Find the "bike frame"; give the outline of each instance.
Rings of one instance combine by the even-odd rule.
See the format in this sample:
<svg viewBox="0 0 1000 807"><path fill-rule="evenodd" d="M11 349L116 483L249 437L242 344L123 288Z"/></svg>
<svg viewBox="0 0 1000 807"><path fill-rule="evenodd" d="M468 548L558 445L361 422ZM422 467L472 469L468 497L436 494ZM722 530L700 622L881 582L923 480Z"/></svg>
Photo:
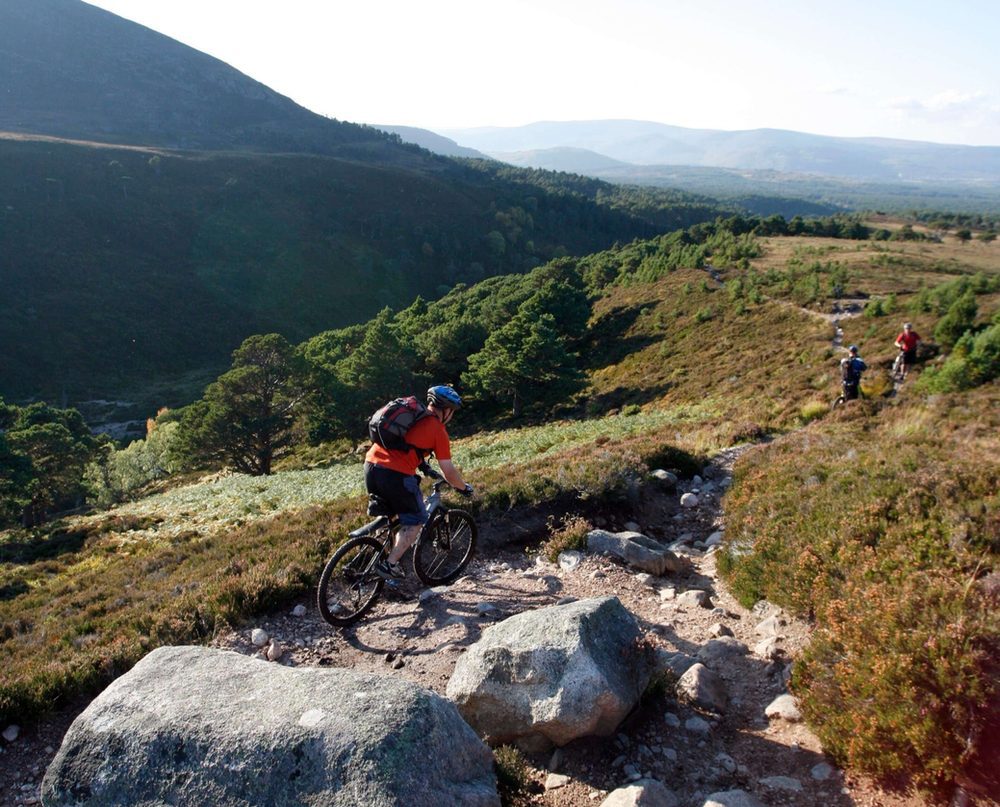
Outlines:
<svg viewBox="0 0 1000 807"><path fill-rule="evenodd" d="M390 536L399 525L398 515L388 516L382 515L360 528L351 532L349 537L357 537L370 535L383 527L388 527ZM435 513L442 507L441 488L449 484L443 479L439 479L434 482L432 492L423 499L428 518L426 523L422 525L421 536L430 524Z"/></svg>

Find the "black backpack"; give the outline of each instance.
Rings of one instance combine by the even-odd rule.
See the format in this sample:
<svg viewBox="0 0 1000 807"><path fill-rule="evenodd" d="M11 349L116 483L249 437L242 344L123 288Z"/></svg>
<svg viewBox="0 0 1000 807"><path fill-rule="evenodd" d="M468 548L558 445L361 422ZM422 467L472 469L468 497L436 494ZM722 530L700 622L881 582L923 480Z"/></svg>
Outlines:
<svg viewBox="0 0 1000 807"><path fill-rule="evenodd" d="M393 399L377 411L370 418L368 428L371 441L389 450L407 451L415 448L406 442L406 434L418 421L431 414L415 396Z"/></svg>

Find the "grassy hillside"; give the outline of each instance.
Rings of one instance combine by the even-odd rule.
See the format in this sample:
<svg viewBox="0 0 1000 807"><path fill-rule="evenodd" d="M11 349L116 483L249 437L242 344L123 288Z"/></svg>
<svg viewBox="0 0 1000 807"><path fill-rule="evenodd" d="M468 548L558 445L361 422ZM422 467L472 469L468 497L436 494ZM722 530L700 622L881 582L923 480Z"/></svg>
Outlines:
<svg viewBox="0 0 1000 807"><path fill-rule="evenodd" d="M365 320L385 305L404 305L419 293L432 299L454 284L506 272L520 272L562 253L583 253L654 232L672 218L676 227L715 216L719 209L673 196L626 198L610 185L536 172L503 172L474 162L462 165L433 157L433 170L411 170L314 156L182 153L80 145L53 141L0 139L0 282L11 292L0 298L0 337L5 347L0 394L10 399L34 395L71 401L141 394L146 385L222 364L235 346L252 333L277 331L296 341L325 329ZM194 395L175 394L154 403L184 403Z"/></svg>
<svg viewBox="0 0 1000 807"><path fill-rule="evenodd" d="M454 457L480 491L478 518L485 522L514 507L554 512L630 512L625 490L679 449L698 455L767 434L774 438L746 455L727 500L727 537L722 562L734 588L747 603L764 596L816 621L815 641L795 671L794 686L828 751L843 763L882 775L904 775L931 787L984 766L995 666L1000 658L1000 631L993 599L1000 546L996 516L1000 495L999 381L989 381L966 392L926 395L919 386L925 363L895 397L885 375L902 318L911 319L930 342L949 288L1000 275L997 244L882 242L773 237L754 242L757 258L728 261L720 249L710 259L719 281L702 268L668 268L668 239L632 244L572 262L588 278L602 277L582 344L585 382L558 406L560 416L490 424L455 442ZM70 519L42 532L6 532L0 544L0 641L11 661L0 674L0 716L28 718L64 698L94 690L158 643L199 640L220 625L277 608L312 588L324 555L362 517L359 458L354 455L262 479L224 474L196 481L178 479L166 489L104 513ZM828 311L844 302L892 297L890 315L844 317L844 343L857 342L870 365L862 401L832 414L827 403L838 390L838 349ZM986 324L1000 309L1000 290L979 282L977 323ZM453 292L447 305L483 305L474 289Z"/></svg>

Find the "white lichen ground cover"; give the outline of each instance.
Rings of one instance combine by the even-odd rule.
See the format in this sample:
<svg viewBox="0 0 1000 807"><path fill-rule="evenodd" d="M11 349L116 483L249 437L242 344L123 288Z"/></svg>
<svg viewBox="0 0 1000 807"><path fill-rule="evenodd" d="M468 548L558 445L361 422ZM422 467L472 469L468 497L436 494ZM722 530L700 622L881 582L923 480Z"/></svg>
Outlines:
<svg viewBox="0 0 1000 807"><path fill-rule="evenodd" d="M268 477L258 477L239 474L214 474L198 482L125 504L85 519L103 519L110 513L123 516L156 517L163 520L152 527L131 532L130 539L168 538L173 534L195 530L205 534L316 505L327 504L341 498L359 495L364 491L360 460L356 458L318 469L279 472ZM473 480L476 469L519 464L594 441L598 437L621 438L697 421L713 414L712 406L707 402L700 405L648 411L583 421L561 421L538 426L482 433L455 442L452 452L457 463Z"/></svg>

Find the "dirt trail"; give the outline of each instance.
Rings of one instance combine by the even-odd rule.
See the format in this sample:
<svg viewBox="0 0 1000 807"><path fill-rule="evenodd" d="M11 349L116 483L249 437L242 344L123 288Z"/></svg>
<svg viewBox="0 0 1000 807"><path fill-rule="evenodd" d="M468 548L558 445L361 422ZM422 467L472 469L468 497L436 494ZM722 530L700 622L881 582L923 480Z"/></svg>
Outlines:
<svg viewBox="0 0 1000 807"><path fill-rule="evenodd" d="M717 577L714 550L702 548L710 534L725 527L719 499L728 485L733 460L750 447L740 447L716 455L699 487L683 482L677 492L656 494L643 503L642 532L664 542L687 541L677 552L691 560L687 574L651 579L603 557L588 555L570 572L524 551L481 552L462 579L440 593L423 590L412 574L359 625L342 632L324 624L311 601L303 601L305 616L280 614L218 637L213 645L259 656L262 652L250 643L251 628L260 626L285 649L278 663L296 666L347 667L403 677L443 694L458 657L489 625L518 612L554 604L564 599L614 595L636 616L648 637L666 652L696 656L717 631L727 629L748 648L746 654L707 664L724 678L730 703L720 716L702 713L672 698L643 705L612 737L578 740L562 749L556 762L549 755L528 758L537 790L530 803L558 807L599 804L608 793L639 775L655 776L676 793L682 805L700 807L709 793L737 788L755 793L765 805L915 807L923 802L884 793L862 779L843 776L825 759L815 736L801 723L766 719L764 710L784 689L788 662L808 641L809 626L783 614L774 659L761 655L759 625L772 611L749 611L736 602ZM28 732L0 756L0 800L4 804L36 804L40 779L77 707ZM681 605L676 596L693 587L710 592L712 608ZM680 508L679 493L697 490L698 507ZM546 778L554 771L567 777L562 786L545 789ZM695 716L707 721L701 733L688 730L684 724ZM612 521L599 526L618 531L626 525Z"/></svg>

